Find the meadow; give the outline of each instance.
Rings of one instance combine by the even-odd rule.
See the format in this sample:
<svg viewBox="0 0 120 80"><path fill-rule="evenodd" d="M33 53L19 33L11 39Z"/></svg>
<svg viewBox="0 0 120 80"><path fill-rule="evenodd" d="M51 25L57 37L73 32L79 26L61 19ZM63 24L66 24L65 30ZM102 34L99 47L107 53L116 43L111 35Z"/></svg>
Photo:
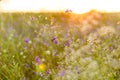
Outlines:
<svg viewBox="0 0 120 80"><path fill-rule="evenodd" d="M81 22L84 18L85 14L65 13L0 13L0 80L120 80L120 20L120 13L101 13L101 18L98 22L100 23L96 25L91 25L92 27L90 28L86 25L82 25Z"/></svg>

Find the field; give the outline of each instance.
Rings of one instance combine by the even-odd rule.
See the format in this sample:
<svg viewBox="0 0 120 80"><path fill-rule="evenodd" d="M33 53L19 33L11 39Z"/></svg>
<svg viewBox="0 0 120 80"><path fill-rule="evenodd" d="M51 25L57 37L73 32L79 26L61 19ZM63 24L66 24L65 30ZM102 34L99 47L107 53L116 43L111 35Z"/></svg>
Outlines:
<svg viewBox="0 0 120 80"><path fill-rule="evenodd" d="M84 18L85 14L63 13L0 13L0 80L120 80L120 20L120 13L101 13L101 18L98 22L100 23L96 25L90 25L93 26L89 28L88 25L81 25L81 22Z"/></svg>

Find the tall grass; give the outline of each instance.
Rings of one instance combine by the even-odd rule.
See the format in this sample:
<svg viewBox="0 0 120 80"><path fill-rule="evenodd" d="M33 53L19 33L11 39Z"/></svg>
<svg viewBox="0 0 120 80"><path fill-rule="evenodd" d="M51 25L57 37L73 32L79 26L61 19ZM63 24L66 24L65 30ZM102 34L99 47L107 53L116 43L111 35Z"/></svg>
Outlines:
<svg viewBox="0 0 120 80"><path fill-rule="evenodd" d="M120 18L119 14L115 13L114 14L110 14L102 13L102 19L101 24L94 27L96 29L93 29L89 31L85 34L82 30L83 25L79 22L83 15L74 14L68 13L39 13L35 14L31 13L0 13L0 68L0 80L119 80L120 78L120 39L119 24L117 24ZM86 28L87 26L84 25Z"/></svg>

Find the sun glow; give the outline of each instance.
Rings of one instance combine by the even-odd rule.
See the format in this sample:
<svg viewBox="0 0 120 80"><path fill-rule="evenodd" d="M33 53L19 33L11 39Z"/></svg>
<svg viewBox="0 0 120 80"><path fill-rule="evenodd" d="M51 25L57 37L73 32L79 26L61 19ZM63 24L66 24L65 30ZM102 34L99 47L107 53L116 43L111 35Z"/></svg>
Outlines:
<svg viewBox="0 0 120 80"><path fill-rule="evenodd" d="M117 0L98 0L100 1L96 0L90 0L92 1L86 0L70 0L72 1L66 0L4 0L0 2L0 11L5 12L19 12L23 11L24 12L33 12L48 11L55 11L53 12L59 11L63 11L69 8L70 9L75 13L83 13L88 11L94 9L101 11L103 11L110 12L115 11L113 12L118 11L116 12L120 11L120 10L119 6L120 8L119 1Z"/></svg>

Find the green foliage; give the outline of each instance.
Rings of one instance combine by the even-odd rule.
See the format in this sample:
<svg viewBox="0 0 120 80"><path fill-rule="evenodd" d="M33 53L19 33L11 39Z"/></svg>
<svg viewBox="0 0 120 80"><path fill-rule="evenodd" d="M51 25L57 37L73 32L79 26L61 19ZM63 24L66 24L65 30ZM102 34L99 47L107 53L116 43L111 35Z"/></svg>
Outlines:
<svg viewBox="0 0 120 80"><path fill-rule="evenodd" d="M94 30L89 31L86 35L85 33L81 31L83 25L79 23L70 22L71 18L75 15L79 17L75 19L79 19L80 15L75 14L59 13L25 13L0 13L0 68L0 80L119 80L120 78L120 37L119 26L117 22L120 18L118 15L114 16L111 16L111 14L102 14L102 18L103 22L102 21L100 28L99 26ZM46 65L46 70L45 72L37 73L36 68L36 59L35 61L36 56L39 56L41 61ZM111 21L109 25L108 26L107 21ZM50 70L50 72L47 71Z"/></svg>

